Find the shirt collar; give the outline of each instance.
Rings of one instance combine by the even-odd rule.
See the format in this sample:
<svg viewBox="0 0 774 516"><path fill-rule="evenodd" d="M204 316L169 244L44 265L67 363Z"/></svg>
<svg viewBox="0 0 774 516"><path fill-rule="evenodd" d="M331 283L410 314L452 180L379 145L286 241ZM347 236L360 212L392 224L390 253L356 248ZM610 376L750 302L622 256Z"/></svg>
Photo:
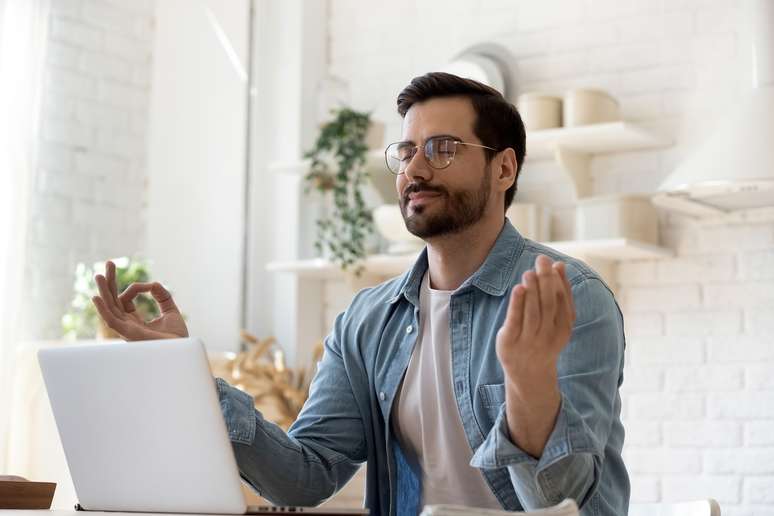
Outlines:
<svg viewBox="0 0 774 516"><path fill-rule="evenodd" d="M483 263L476 272L472 275L458 288L457 293L466 290L470 285L494 296L501 296L512 286L514 281L511 277L515 270L515 264L523 251L525 244L524 239L506 218L494 245ZM428 268L427 248L425 247L420 254L411 269L404 274L404 279L398 293L389 299L387 303L392 304L404 297L416 307L419 303L419 291L422 279Z"/></svg>

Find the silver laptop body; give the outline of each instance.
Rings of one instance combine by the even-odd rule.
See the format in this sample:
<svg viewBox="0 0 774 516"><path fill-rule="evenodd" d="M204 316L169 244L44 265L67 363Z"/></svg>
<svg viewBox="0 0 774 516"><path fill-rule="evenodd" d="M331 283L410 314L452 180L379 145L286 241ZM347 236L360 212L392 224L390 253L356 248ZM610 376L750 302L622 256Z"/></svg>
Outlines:
<svg viewBox="0 0 774 516"><path fill-rule="evenodd" d="M40 350L38 356L46 387L81 509L105 511L197 513L223 514L308 512L322 514L368 514L365 509L341 509L247 506L242 490L238 469L220 408L215 384L201 339L189 338L123 343L92 342Z"/></svg>

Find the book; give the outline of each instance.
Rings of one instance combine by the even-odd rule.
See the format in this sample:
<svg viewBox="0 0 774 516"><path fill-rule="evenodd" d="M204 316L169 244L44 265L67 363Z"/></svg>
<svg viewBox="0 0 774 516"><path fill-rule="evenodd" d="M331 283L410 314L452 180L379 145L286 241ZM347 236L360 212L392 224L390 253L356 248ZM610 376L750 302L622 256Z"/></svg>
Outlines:
<svg viewBox="0 0 774 516"><path fill-rule="evenodd" d="M514 512L502 510L486 509L455 505L426 505L420 516L510 516L517 514L536 516L579 516L579 511L575 502L569 498L559 504L551 507L523 512Z"/></svg>

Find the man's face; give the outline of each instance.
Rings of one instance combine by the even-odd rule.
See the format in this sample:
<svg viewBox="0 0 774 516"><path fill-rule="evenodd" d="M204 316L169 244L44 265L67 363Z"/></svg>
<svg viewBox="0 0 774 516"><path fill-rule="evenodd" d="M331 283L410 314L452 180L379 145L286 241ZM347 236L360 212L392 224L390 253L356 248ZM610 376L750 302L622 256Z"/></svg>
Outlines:
<svg viewBox="0 0 774 516"><path fill-rule="evenodd" d="M481 220L491 196L491 179L484 148L457 144L455 157L447 168L435 169L428 162L420 148L406 167L404 173L397 176L396 183L400 201L400 207L407 229L413 234L426 240L433 237L459 232ZM413 105L406 114L403 122L402 139L416 145L424 145L428 138L440 135L450 135L464 142L482 144L473 131L476 114L470 101L463 97L447 97L427 100Z"/></svg>

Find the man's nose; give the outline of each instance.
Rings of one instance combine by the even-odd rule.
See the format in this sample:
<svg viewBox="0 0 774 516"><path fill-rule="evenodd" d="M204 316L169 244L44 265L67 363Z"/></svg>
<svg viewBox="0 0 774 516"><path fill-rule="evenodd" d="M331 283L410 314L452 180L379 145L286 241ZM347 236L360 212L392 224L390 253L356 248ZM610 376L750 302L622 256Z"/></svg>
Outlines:
<svg viewBox="0 0 774 516"><path fill-rule="evenodd" d="M406 166L404 170L404 173L407 179L412 180L416 178L419 178L425 181L429 180L432 174L426 158L423 149L417 149L417 151Z"/></svg>

